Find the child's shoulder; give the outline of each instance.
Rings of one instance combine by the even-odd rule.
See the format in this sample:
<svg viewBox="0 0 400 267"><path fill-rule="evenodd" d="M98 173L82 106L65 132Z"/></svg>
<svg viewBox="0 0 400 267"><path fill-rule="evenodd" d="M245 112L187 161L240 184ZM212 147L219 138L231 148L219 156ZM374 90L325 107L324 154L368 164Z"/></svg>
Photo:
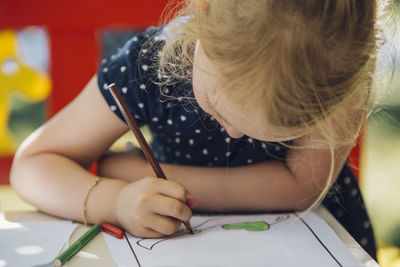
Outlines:
<svg viewBox="0 0 400 267"><path fill-rule="evenodd" d="M151 78L155 78L154 70L157 69L153 66L157 61L158 53L162 47L164 38L162 37L163 27L150 27L142 31L132 35L125 43L122 47L117 49L112 55L103 59L97 74L100 88L107 90L109 83L116 83L118 87L123 87L127 85L141 86L143 80L147 80Z"/></svg>
<svg viewBox="0 0 400 267"><path fill-rule="evenodd" d="M162 42L160 35L162 31L162 27L150 27L136 34L132 35L116 53L102 60L102 63L97 72L97 80L99 88L106 101L112 110L122 117L115 105L114 101L111 94L108 89L109 84L115 83L124 99L129 105L132 112L144 120L147 113L144 111L154 105L156 97L157 91L157 73L155 63L158 53L155 49L160 49L162 45L156 45Z"/></svg>
<svg viewBox="0 0 400 267"><path fill-rule="evenodd" d="M154 50L158 49L159 50L164 42L165 38L163 32L164 26L156 27L153 26L132 34L129 38L123 45L112 52L111 56L106 57L102 61L102 66L108 67L108 65L113 64L117 64L121 60L127 59L131 60L138 59L145 59L151 57L151 52L159 52Z"/></svg>

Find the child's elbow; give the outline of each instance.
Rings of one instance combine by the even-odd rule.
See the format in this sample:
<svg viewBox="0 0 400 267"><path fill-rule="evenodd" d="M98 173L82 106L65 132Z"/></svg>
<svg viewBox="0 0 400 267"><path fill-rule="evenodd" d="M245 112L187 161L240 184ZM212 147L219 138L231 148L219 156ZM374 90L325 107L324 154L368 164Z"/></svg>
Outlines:
<svg viewBox="0 0 400 267"><path fill-rule="evenodd" d="M17 150L13 158L13 159L11 167L9 179L10 179L10 184L14 190L18 193L20 190L20 186L24 184L23 181L24 175L22 175L22 171L24 168L24 164L23 164L25 157L26 159L25 152L22 146L20 146Z"/></svg>
<svg viewBox="0 0 400 267"><path fill-rule="evenodd" d="M323 199L322 192L315 192L305 191L296 203L294 209L296 211L306 211L314 208L318 206L318 205L321 201Z"/></svg>
<svg viewBox="0 0 400 267"><path fill-rule="evenodd" d="M15 191L19 194L23 191L23 187L26 185L25 180L29 178L29 175L26 175L31 171L27 163L31 157L35 154L32 151L32 146L29 141L28 138L21 144L14 155L11 167L9 179L10 179L10 184Z"/></svg>

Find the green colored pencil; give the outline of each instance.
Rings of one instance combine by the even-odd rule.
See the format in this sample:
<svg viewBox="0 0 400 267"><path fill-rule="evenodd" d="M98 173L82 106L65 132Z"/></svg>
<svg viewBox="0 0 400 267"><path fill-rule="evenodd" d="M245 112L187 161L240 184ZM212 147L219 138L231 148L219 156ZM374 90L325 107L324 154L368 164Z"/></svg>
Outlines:
<svg viewBox="0 0 400 267"><path fill-rule="evenodd" d="M101 231L101 227L100 224L95 224L70 246L60 255L53 262L54 266L59 267L66 263L69 259L79 251L93 238Z"/></svg>

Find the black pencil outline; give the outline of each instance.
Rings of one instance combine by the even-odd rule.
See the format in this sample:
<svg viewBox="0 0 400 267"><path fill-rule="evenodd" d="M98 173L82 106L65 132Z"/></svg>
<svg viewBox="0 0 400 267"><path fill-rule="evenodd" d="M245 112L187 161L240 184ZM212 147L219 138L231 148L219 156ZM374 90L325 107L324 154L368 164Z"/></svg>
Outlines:
<svg viewBox="0 0 400 267"><path fill-rule="evenodd" d="M302 217L300 217L297 213L293 213L310 231L319 242L325 249L329 254L335 261L340 267L343 267L341 263L336 258L333 254L325 245L319 238L309 225L304 221Z"/></svg>
<svg viewBox="0 0 400 267"><path fill-rule="evenodd" d="M148 238L143 238L137 241L136 244L141 247L148 250L152 250L154 246L162 242L176 237L181 236L188 233L188 231L182 230L179 231L173 234L160 239L160 240L151 245L150 248L144 246L140 244L140 242L147 239ZM207 223L208 222L215 220L223 219L225 217L216 217L218 218L214 218L208 219L204 221L198 225L192 227L193 231L196 233L213 228L221 225L217 225L202 229L200 231L196 230L199 227Z"/></svg>
<svg viewBox="0 0 400 267"><path fill-rule="evenodd" d="M133 254L138 265L138 267L141 267L141 265L132 246L126 233L126 231L124 231L124 235L126 240L127 240L129 246Z"/></svg>
<svg viewBox="0 0 400 267"><path fill-rule="evenodd" d="M159 240L154 243L149 247L147 247L141 244L142 241L147 240L147 238L143 238L137 241L136 242L137 246L144 248L142 249L152 250L154 246L160 243L170 239L184 235L188 233L188 231L182 230L179 231L169 236L167 236ZM222 227L227 224L218 224L207 227L199 230L198 228L211 221L216 221L220 219L224 219L224 217L218 217L214 218L211 218L204 221L198 225L194 226L192 228L195 234L211 229L217 227ZM291 216L288 214L283 214L281 215L276 217L273 223L270 223L266 222L268 225L268 229L265 230L267 230L273 225L281 222L286 220Z"/></svg>
<svg viewBox="0 0 400 267"><path fill-rule="evenodd" d="M298 218L307 228L309 230L322 246L334 260L339 266L339 267L343 267L343 266L336 258L331 252L322 242L316 234L308 224L296 213L288 213L289 217L287 218L290 218L290 214L292 214ZM131 244L128 237L127 236L125 232L125 237L128 242L129 245L131 250L133 253L137 263L139 267L141 267L141 265ZM206 222L204 222L199 225L202 225ZM216 226L211 227L212 228ZM206 221L208 221L207 219ZM208 229L207 227L206 229Z"/></svg>

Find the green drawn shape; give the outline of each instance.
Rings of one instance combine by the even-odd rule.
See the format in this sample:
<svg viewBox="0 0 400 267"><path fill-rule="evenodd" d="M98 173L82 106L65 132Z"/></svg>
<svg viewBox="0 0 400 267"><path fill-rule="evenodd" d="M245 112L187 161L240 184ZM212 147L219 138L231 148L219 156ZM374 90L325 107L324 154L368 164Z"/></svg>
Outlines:
<svg viewBox="0 0 400 267"><path fill-rule="evenodd" d="M269 229L270 227L270 225L264 221L257 221L255 222L246 222L234 224L227 224L222 226L222 228L227 230L238 229L244 229L250 231L265 231Z"/></svg>

